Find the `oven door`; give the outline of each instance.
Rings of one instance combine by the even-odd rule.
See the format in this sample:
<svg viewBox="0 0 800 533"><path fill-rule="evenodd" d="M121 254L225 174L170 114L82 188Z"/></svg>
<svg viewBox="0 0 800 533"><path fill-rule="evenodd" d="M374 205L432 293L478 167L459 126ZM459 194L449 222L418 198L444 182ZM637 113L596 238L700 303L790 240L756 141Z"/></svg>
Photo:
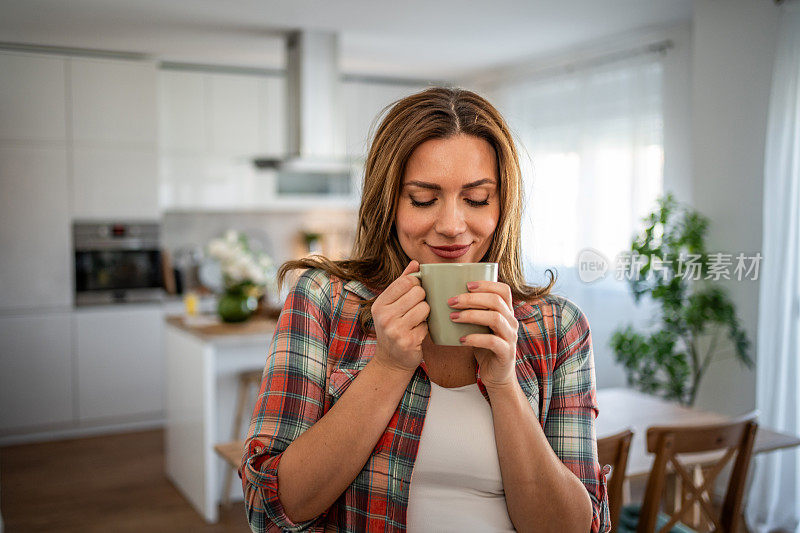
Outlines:
<svg viewBox="0 0 800 533"><path fill-rule="evenodd" d="M124 303L154 301L162 301L164 292L160 249L84 249L75 251L75 305L92 305L112 303Z"/></svg>

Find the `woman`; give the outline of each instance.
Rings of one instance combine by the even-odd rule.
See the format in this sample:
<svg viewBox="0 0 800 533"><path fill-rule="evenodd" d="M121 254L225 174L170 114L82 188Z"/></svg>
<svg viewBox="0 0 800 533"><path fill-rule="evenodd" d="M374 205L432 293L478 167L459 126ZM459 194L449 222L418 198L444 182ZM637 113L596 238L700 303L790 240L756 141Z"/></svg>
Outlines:
<svg viewBox="0 0 800 533"><path fill-rule="evenodd" d="M288 262L278 271L281 284L290 269L305 268L285 302L272 342L240 469L248 518L252 531L378 531L407 529L421 531L606 531L610 528L604 471L598 465L594 421L598 412L590 332L586 317L572 301L550 294L554 276L546 288L525 285L520 263L521 179L517 154L507 125L492 104L470 91L434 87L396 102L382 120L369 151L355 245L350 260L332 261L321 256ZM491 333L468 335L455 347L433 345L427 331L428 306L419 280L409 275L424 262L499 262L498 282L477 281L453 302L453 321L489 325Z"/></svg>

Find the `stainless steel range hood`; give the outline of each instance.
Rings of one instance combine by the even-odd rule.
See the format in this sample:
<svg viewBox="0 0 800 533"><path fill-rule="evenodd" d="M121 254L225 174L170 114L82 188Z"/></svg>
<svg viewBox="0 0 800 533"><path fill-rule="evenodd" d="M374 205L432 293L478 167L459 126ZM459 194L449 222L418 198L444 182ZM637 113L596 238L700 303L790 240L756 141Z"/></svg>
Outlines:
<svg viewBox="0 0 800 533"><path fill-rule="evenodd" d="M254 162L258 168L270 168L295 172L332 173L341 174L351 169L345 156L344 119L339 87L340 83L338 35L327 31L298 30L289 32L287 36L286 79L286 114L287 152L284 158L266 157L256 158Z"/></svg>

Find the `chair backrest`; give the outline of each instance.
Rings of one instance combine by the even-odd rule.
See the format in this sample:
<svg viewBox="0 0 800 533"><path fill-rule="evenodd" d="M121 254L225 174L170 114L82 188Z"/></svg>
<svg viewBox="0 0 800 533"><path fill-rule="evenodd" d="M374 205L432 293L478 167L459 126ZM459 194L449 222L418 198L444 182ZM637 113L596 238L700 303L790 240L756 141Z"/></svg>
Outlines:
<svg viewBox="0 0 800 533"><path fill-rule="evenodd" d="M638 533L655 531L667 470L670 466L681 480L684 490L679 504L666 524L657 531L664 533L668 531L679 521L685 521L695 503L699 506L702 515L719 533L731 533L736 531L741 510L741 504L757 426L755 413L751 413L726 423L700 426L655 426L647 429L647 451L656 455L648 480L637 529ZM717 476L735 454L736 458L729 480L722 508L718 517L713 508L711 498ZM697 479L687 471L687 466L679 461L678 455L711 452L720 452L724 450L724 455L716 461L703 462L702 475Z"/></svg>
<svg viewBox="0 0 800 533"><path fill-rule="evenodd" d="M259 386L261 382L263 373L263 369L256 369L258 370L246 371L242 372L239 377L242 386L246 387Z"/></svg>
<svg viewBox="0 0 800 533"><path fill-rule="evenodd" d="M236 404L236 411L234 415L232 435L232 439L235 441L242 438L242 426L247 427L248 420L244 417L249 417L250 412L252 412L253 404L248 401L253 388L258 393L262 379L263 369L244 371L239 374L238 398Z"/></svg>
<svg viewBox="0 0 800 533"><path fill-rule="evenodd" d="M601 466L608 464L612 467L610 480L607 486L608 499L612 528L611 532L616 532L622 505L623 486L633 432L627 429L616 434L601 438L597 440L598 460Z"/></svg>

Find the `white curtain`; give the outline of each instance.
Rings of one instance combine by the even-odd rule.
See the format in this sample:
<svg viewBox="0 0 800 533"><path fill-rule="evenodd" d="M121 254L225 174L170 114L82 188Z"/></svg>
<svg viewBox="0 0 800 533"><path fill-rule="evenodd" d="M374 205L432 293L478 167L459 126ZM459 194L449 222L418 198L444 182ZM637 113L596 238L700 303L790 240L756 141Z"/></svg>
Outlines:
<svg viewBox="0 0 800 533"><path fill-rule="evenodd" d="M522 154L528 204L525 220L526 258L530 265L552 265L574 266L579 250L586 247L596 248L610 259L617 253L629 247L630 237L662 188L663 162L662 121L662 65L659 56L651 54L556 76L515 83L498 90L498 99L508 120L527 152Z"/></svg>
<svg viewBox="0 0 800 533"><path fill-rule="evenodd" d="M763 219L763 267L760 285L757 345L757 384L756 399L760 425L788 433L800 435L800 1L783 5L771 90L765 157ZM746 512L747 521L753 531L764 532L783 530L800 532L800 450L794 449L760 455L755 460Z"/></svg>
<svg viewBox="0 0 800 533"><path fill-rule="evenodd" d="M490 89L492 98L508 121L519 142L527 203L523 217L523 248L526 276L530 282L542 284L545 268L556 267L559 279L555 292L574 300L588 316L592 329L598 387L625 386L624 373L615 364L608 342L613 330L628 322L644 327L643 317L653 316L647 302L636 308L625 282L617 279L613 266L617 253L629 249L632 236L641 226L641 220L655 205L655 200L663 191L663 167L662 56L657 53L645 53L622 59L501 83ZM582 282L576 269L579 252L589 247L608 259L609 270L604 278L590 283Z"/></svg>

